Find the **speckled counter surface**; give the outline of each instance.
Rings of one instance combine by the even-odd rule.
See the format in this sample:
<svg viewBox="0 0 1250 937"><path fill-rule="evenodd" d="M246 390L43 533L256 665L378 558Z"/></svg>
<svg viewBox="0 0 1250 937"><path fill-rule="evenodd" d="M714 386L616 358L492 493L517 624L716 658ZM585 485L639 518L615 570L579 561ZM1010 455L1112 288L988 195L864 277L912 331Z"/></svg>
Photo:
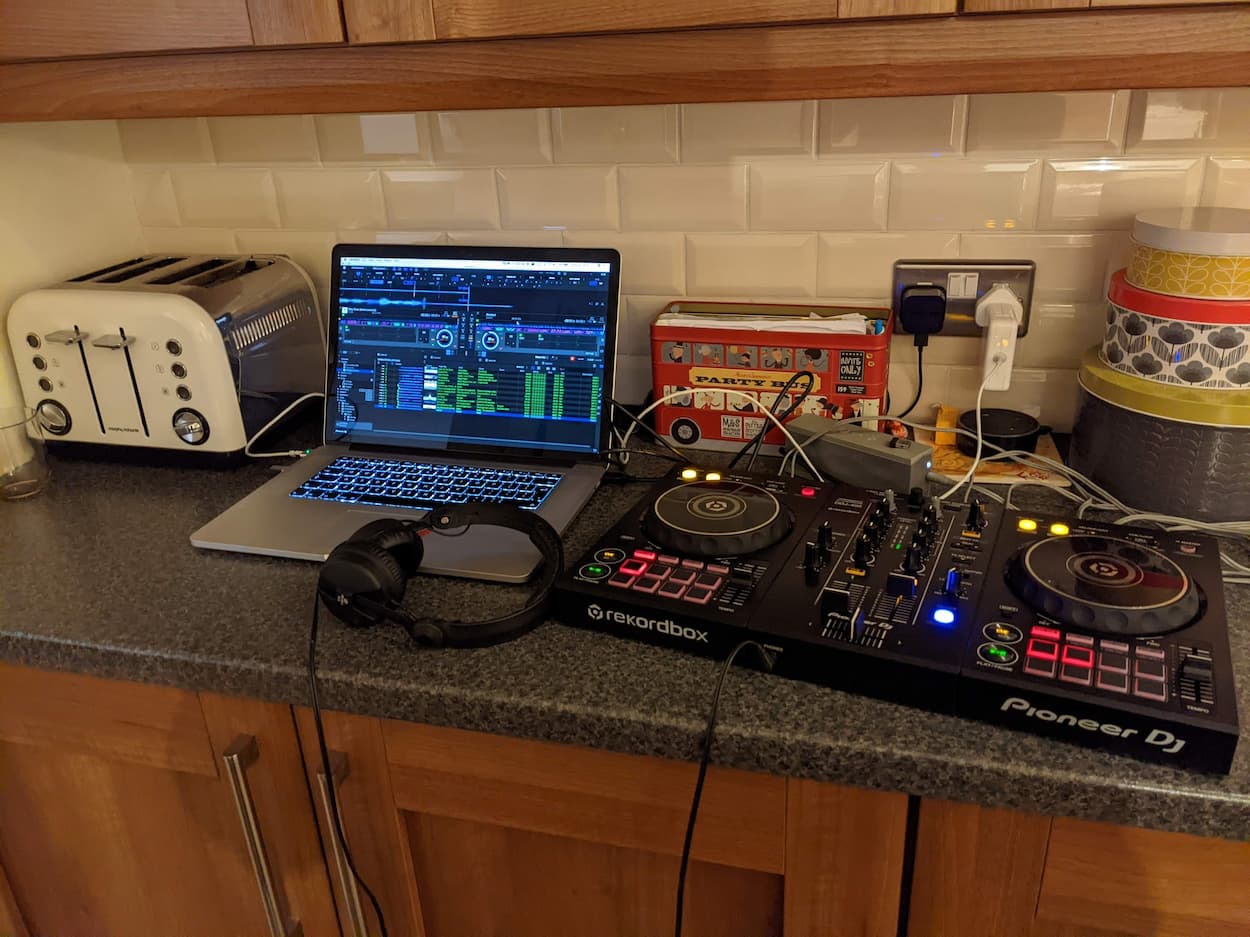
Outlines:
<svg viewBox="0 0 1250 937"><path fill-rule="evenodd" d="M308 563L199 551L189 545L188 534L270 476L270 467L255 465L232 471L148 468L57 460L50 490L26 502L0 503L0 659L19 664L294 703L307 702L305 662L316 566ZM746 769L1042 812L1232 838L1250 838L1250 745L1243 744L1229 778L1192 775L1013 732L739 669L727 683L714 761ZM549 622L511 644L481 650L432 652L414 649L398 629L352 631L323 617L319 672L325 706L359 713L678 759L695 759L717 663ZM519 603L518 588L427 578L409 586L413 602L424 593L438 607L485 613ZM646 487L613 485L602 489L566 536L570 557L578 556ZM1227 589L1242 719L1250 710L1250 588ZM635 467L653 474L661 463Z"/></svg>

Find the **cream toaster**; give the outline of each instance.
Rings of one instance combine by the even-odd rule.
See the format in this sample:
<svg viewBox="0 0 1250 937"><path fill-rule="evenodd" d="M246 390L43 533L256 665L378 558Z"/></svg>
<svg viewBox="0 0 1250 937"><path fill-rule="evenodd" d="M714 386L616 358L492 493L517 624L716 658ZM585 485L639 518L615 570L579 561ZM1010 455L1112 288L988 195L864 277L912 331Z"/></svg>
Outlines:
<svg viewBox="0 0 1250 937"><path fill-rule="evenodd" d="M204 461L237 462L254 436L304 396L324 390L327 340L318 311L315 291L306 273L284 255L215 256L161 254L130 259L20 296L8 312L7 329L22 395L37 413L47 441L69 448L109 446L147 449L153 457L182 451Z"/></svg>

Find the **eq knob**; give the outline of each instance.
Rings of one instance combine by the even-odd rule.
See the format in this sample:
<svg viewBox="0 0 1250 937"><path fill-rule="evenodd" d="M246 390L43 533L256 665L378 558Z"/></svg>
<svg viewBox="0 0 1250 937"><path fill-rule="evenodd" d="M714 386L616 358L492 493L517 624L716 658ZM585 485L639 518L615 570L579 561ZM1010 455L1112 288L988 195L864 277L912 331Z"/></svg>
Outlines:
<svg viewBox="0 0 1250 937"><path fill-rule="evenodd" d="M817 543L813 541L807 541L804 547L803 565L805 577L809 584L814 584L821 569L824 565L825 558Z"/></svg>
<svg viewBox="0 0 1250 937"><path fill-rule="evenodd" d="M908 507L918 511L925 503L925 493L923 488L919 487L913 487L910 491L907 498Z"/></svg>
<svg viewBox="0 0 1250 937"><path fill-rule="evenodd" d="M866 568L872 565L874 557L874 543L866 534L860 536L857 540L854 549L853 558L856 565L862 568Z"/></svg>
<svg viewBox="0 0 1250 937"><path fill-rule="evenodd" d="M884 493L882 503L885 507L888 514L893 514L896 509L896 499L895 492L891 489L887 489Z"/></svg>
<svg viewBox="0 0 1250 937"><path fill-rule="evenodd" d="M907 548L902 565L903 570L913 576L921 571L923 564L923 552L914 542Z"/></svg>
<svg viewBox="0 0 1250 937"><path fill-rule="evenodd" d="M984 509L980 501L974 498L970 505L965 523L965 530L972 532L979 532L986 526L987 522Z"/></svg>
<svg viewBox="0 0 1250 937"><path fill-rule="evenodd" d="M963 572L957 567L951 567L947 572L945 577L943 590L946 595L954 598L958 598L963 584L964 576Z"/></svg>
<svg viewBox="0 0 1250 937"><path fill-rule="evenodd" d="M827 520L820 525L817 531L817 537L816 542L822 553L826 556L831 552L833 544L833 528L831 522Z"/></svg>

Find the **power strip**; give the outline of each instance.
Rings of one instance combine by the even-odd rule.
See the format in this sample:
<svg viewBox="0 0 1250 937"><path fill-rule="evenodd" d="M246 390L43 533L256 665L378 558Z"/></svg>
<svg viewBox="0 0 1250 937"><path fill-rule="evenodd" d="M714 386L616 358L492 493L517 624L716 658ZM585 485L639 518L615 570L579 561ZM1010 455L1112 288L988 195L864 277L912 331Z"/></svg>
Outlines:
<svg viewBox="0 0 1250 937"><path fill-rule="evenodd" d="M899 492L908 492L915 487L925 488L928 474L932 468L932 448L926 444L847 424L841 424L817 415L807 414L789 421L786 426L822 474L862 488L877 489L892 489Z"/></svg>

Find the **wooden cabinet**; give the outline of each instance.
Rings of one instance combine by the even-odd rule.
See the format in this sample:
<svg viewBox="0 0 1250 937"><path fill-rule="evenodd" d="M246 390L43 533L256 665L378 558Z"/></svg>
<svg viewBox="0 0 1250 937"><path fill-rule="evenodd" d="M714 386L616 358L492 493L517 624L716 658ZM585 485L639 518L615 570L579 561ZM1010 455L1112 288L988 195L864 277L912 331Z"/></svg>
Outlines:
<svg viewBox="0 0 1250 937"><path fill-rule="evenodd" d="M329 745L345 759L347 774L338 789L344 829L359 870L383 903L392 935L453 937L505 932L516 937L560 937L589 934L613 937L667 933L672 927L678 861L696 770L689 764L332 713L325 716ZM708 777L692 850L684 928L689 937L813 937L835 934L893 937L897 931L906 813L906 797L713 768ZM363 907L361 921L344 920L344 933L355 937L374 925L366 902L359 902L351 882L338 878L339 908ZM302 710L297 716L311 779L321 770L311 716ZM320 810L326 840L328 810Z"/></svg>
<svg viewBox="0 0 1250 937"><path fill-rule="evenodd" d="M1250 906L1245 885L1250 881L1250 844L1067 819L1053 819L1020 812L926 800L921 808L910 914L913 933L990 937L1008 934L1026 937L1241 937L1250 932Z"/></svg>
<svg viewBox="0 0 1250 937"><path fill-rule="evenodd" d="M837 19L839 0L724 0L710 4L702 0L640 0L630 3L604 0L433 0L435 31L438 38L478 38L604 32L630 32L707 26L766 24ZM929 2L925 0L900 0L904 2Z"/></svg>
<svg viewBox="0 0 1250 937"><path fill-rule="evenodd" d="M178 934L182 937L258 937L271 933L270 916L285 926L298 921L305 937L336 937L338 927L289 707L177 690L37 671L0 664L0 934L111 937ZM267 907L258 878L257 861L269 879L264 891L275 900ZM242 821L246 813L256 822L252 831Z"/></svg>
<svg viewBox="0 0 1250 937"><path fill-rule="evenodd" d="M3 0L0 4L0 60L57 58L73 56L108 55L158 51L335 42L343 39L337 0L126 0L102 3L97 0Z"/></svg>
<svg viewBox="0 0 1250 937"><path fill-rule="evenodd" d="M348 41L355 44L423 41L435 38L433 9L430 0L341 0Z"/></svg>
<svg viewBox="0 0 1250 937"><path fill-rule="evenodd" d="M962 13L1017 13L1040 12L1059 10L1086 9L1090 8L1091 0L963 0Z"/></svg>

